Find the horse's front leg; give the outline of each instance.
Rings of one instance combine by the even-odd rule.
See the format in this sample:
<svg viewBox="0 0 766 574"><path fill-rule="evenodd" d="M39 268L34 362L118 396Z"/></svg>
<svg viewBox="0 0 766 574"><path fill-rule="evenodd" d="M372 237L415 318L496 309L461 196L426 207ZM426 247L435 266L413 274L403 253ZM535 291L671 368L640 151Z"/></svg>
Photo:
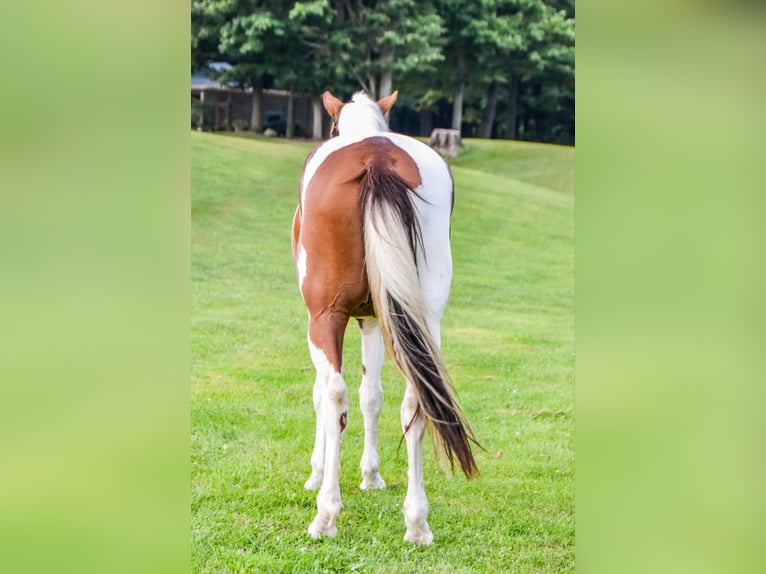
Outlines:
<svg viewBox="0 0 766 574"><path fill-rule="evenodd" d="M316 539L322 535L333 536L337 534L336 520L342 508L339 482L340 466L340 452L342 437L347 424L348 399L346 385L341 373L341 367L337 359L340 355L340 349L323 349L312 341L336 341L335 336L327 337L331 330L324 329L318 323L312 323L309 329L309 345L312 359L317 369L317 378L322 380L319 405L320 409L319 426L324 438L324 450L323 473L320 489L317 498L317 514L308 529L309 535ZM328 351L331 356L337 357L335 361L328 360Z"/></svg>
<svg viewBox="0 0 766 574"><path fill-rule="evenodd" d="M425 423L422 415L414 417L417 407L417 398L411 384L408 380L401 408L401 422L406 441L408 458L408 486L403 508L406 530L404 541L428 545L434 541L427 521L429 506L424 487L422 452L422 441L425 429Z"/></svg>
<svg viewBox="0 0 766 574"><path fill-rule="evenodd" d="M362 335L362 381L359 391L359 401L364 420L364 449L360 464L362 479L360 486L361 490L372 489L381 489L386 487L386 483L381 477L379 471L379 459L377 447L378 425L378 419L382 408L383 396L381 381L381 371L384 355L384 343L377 320L372 317L358 320Z"/></svg>

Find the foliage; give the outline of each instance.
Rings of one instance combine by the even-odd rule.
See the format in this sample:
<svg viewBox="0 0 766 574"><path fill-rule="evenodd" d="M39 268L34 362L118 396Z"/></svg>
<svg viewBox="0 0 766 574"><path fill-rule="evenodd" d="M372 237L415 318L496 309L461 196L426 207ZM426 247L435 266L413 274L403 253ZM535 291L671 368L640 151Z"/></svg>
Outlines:
<svg viewBox="0 0 766 574"><path fill-rule="evenodd" d="M378 97L390 93L395 80L398 89L409 92L416 110L436 110L441 100L451 102L464 97L468 123L476 123L481 116L490 112L487 94L494 84L505 86L516 75L521 89L499 90L499 110L519 109L521 126L535 117L538 124L548 125L541 137L555 140L555 132L574 135L574 3L570 0L335 0L192 0L192 66L198 69L211 60L224 60L235 65L221 77L244 86L262 86L265 78L277 86L314 96L329 88L344 95L361 88Z"/></svg>
<svg viewBox="0 0 766 574"><path fill-rule="evenodd" d="M566 573L574 570L573 319L573 149L564 147L466 139L462 156L452 164L457 192L452 230L454 281L442 328L444 354L463 405L487 451L476 453L482 475L474 481L445 476L425 448L424 466L435 544L427 548L405 545L401 508L406 486L406 451L400 447L399 409L404 383L389 361L383 367L384 406L380 422L381 472L389 488L376 492L358 491L362 435L361 415L352 402L361 368L359 333L352 323L345 338L345 370L352 406L343 446L341 484L344 505L336 538L313 541L304 533L315 512L315 493L303 491L313 442L314 416L311 400L314 373L306 346L306 317L290 255L289 230L297 199L297 185L301 164L313 145L282 140L217 136L192 132L192 572L321 572Z"/></svg>

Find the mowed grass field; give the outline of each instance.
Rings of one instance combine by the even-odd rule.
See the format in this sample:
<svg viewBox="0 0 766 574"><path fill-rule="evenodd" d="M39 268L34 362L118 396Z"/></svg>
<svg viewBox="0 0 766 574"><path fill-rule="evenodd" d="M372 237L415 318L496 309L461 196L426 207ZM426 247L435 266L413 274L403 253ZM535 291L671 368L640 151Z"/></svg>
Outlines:
<svg viewBox="0 0 766 574"><path fill-rule="evenodd" d="M359 332L353 321L346 334L344 355L350 407L342 454L341 489L344 504L335 538L310 539L305 531L315 514L315 493L304 491L313 441L314 415L311 399L314 374L306 343L307 317L299 293L290 250L290 232L301 165L314 144L191 133L192 148L192 534L192 572L527 573L574 572L574 303L573 148L498 141L466 140L462 155L451 164L457 189L452 232L454 274L450 301L442 325L443 352L462 405L486 451L476 451L481 477L470 481L443 473L428 447L424 450L425 484L431 507L429 522L436 540L430 548L405 544L401 509L406 487L406 446L400 445L399 409L405 383L388 360L383 371L384 405L380 420L379 450L386 490L363 492L358 489L363 427L356 395L361 373Z"/></svg>

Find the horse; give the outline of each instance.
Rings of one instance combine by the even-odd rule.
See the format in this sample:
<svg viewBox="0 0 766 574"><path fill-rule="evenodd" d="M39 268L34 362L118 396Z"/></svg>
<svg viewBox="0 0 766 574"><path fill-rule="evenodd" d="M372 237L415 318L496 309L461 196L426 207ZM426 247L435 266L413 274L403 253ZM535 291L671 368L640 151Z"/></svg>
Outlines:
<svg viewBox="0 0 766 574"><path fill-rule="evenodd" d="M313 395L316 423L310 475L304 486L308 490L317 490L317 514L307 530L310 537L335 536L342 504L339 483L341 441L348 421L348 395L342 367L343 336L351 317L356 319L361 330L362 374L359 396L365 434L361 464L361 490L386 488L380 473L377 446L377 424L383 401L380 377L385 349L407 381L400 412L402 430L407 449L408 483L403 509L406 532L404 541L428 545L434 540L427 521L429 506L424 487L422 453L423 432L428 429L441 457L454 470L455 460L469 479L479 473L471 448L475 435L456 398L441 355L440 323L449 295L452 273L450 234L455 191L449 166L434 150L417 140L389 130L385 117L397 98L398 91L377 101L359 91L346 104L328 91L321 98L333 122L331 137L313 150L305 160L299 186L299 200L292 226L292 251L302 297L308 312L308 348L316 373Z"/></svg>

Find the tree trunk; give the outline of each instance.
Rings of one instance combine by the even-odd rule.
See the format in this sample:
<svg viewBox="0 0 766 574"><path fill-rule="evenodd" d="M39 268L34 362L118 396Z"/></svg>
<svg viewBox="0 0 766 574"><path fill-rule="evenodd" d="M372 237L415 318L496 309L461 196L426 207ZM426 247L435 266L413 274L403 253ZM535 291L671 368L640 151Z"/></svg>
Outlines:
<svg viewBox="0 0 766 574"><path fill-rule="evenodd" d="M204 117L205 97L205 93L204 89L200 91L200 111L198 120L197 131L203 131L204 127Z"/></svg>
<svg viewBox="0 0 766 574"><path fill-rule="evenodd" d="M393 90L392 79L392 70L386 70L381 74L380 81L380 85L377 96L377 100L383 98L391 94Z"/></svg>
<svg viewBox="0 0 766 574"><path fill-rule="evenodd" d="M342 0L337 0L333 2L335 13L335 23L340 29L345 19L344 3Z"/></svg>
<svg viewBox="0 0 766 574"><path fill-rule="evenodd" d="M317 140L323 139L322 121L323 119L323 110L322 101L320 96L312 97L312 139Z"/></svg>
<svg viewBox="0 0 766 574"><path fill-rule="evenodd" d="M367 74L367 80L366 84L363 84L363 89L371 98L376 99L376 92L378 87L377 76L373 73L370 70ZM368 54L367 61L367 67L369 71L371 64L371 60Z"/></svg>
<svg viewBox="0 0 766 574"><path fill-rule="evenodd" d="M287 109L286 122L286 132L285 137L289 139L293 138L294 132L295 123L294 112L294 94L291 88L288 93Z"/></svg>
<svg viewBox="0 0 766 574"><path fill-rule="evenodd" d="M465 61L464 48L459 46L457 56L457 75L453 105L452 123L451 128L455 130L461 131L463 110L463 102L465 83Z"/></svg>
<svg viewBox="0 0 766 574"><path fill-rule="evenodd" d="M379 88L378 93L376 99L380 99L386 97L392 93L392 70L389 68L381 73ZM389 123L389 118L390 112L387 112L385 115L386 122ZM391 54L393 53L391 50Z"/></svg>
<svg viewBox="0 0 766 574"><path fill-rule="evenodd" d="M263 78L260 77L254 82L252 100L252 106L250 126L251 130L259 133L263 131Z"/></svg>
<svg viewBox="0 0 766 574"><path fill-rule="evenodd" d="M381 99L391 94L392 92L392 74L394 51L393 46L386 44L381 48L381 61L383 70L381 73L379 84L379 88L376 95L376 99Z"/></svg>
<svg viewBox="0 0 766 574"><path fill-rule="evenodd" d="M517 139L517 114L518 92L518 78L514 73L509 76L507 87L508 91L508 107L506 113L506 126L505 135L506 139Z"/></svg>
<svg viewBox="0 0 766 574"><path fill-rule="evenodd" d="M487 101L481 126L479 132L479 137L487 139L491 138L495 119L499 88L497 82L493 81L488 88Z"/></svg>
<svg viewBox="0 0 766 574"><path fill-rule="evenodd" d="M225 109L225 128L227 131L231 129L230 123L231 111L231 92L227 92L227 96L224 111Z"/></svg>
<svg viewBox="0 0 766 574"><path fill-rule="evenodd" d="M460 152L460 147L462 147L462 140L459 130L443 129L434 129L427 143L431 147L443 156L451 158L457 157Z"/></svg>

